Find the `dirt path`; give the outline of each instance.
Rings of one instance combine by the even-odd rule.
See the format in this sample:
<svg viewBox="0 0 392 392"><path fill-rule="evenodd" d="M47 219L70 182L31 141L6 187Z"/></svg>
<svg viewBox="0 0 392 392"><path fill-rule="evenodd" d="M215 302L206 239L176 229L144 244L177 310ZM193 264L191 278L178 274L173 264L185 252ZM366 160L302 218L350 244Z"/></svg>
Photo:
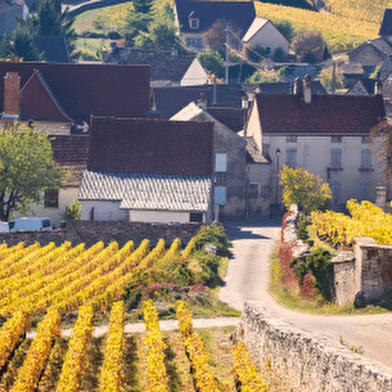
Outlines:
<svg viewBox="0 0 392 392"><path fill-rule="evenodd" d="M288 309L278 304L268 293L269 275L269 261L271 252L280 232L279 222L266 222L262 224L251 224L244 222L227 222L225 226L225 230L233 241L234 249L234 256L230 261L225 287L219 292L219 298L238 310L242 310L245 300L255 300L263 302L270 311L272 315L293 326L302 330L331 338L334 344L340 344L341 338L349 347L362 347L364 355L392 368L392 313L366 316L316 316Z"/></svg>

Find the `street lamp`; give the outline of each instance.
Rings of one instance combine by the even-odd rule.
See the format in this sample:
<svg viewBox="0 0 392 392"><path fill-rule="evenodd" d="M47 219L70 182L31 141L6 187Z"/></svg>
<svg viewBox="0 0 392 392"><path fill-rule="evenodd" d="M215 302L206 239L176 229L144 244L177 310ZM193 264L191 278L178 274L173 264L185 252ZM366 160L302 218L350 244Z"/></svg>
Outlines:
<svg viewBox="0 0 392 392"><path fill-rule="evenodd" d="M278 206L279 204L278 191L279 193L279 177L278 179L280 169L280 165L279 161L281 153L281 151L278 147L275 152L276 159L277 163L277 171L276 188L276 208L278 212L279 208Z"/></svg>

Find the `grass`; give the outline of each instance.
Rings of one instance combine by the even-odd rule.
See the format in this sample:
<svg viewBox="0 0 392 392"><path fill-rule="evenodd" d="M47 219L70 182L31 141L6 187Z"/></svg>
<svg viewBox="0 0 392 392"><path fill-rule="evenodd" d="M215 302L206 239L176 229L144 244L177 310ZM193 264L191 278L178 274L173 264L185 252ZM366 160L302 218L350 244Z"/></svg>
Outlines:
<svg viewBox="0 0 392 392"><path fill-rule="evenodd" d="M340 338L340 344L347 348L351 351L356 353L359 354L363 355L364 353L364 351L362 347L360 346L361 347L349 346L343 339L341 335Z"/></svg>
<svg viewBox="0 0 392 392"><path fill-rule="evenodd" d="M91 10L84 12L81 14L75 17L75 20L73 24L73 27L77 35L82 35L85 31L89 31L89 32L101 34L103 32L102 31L95 28L94 27L92 21L106 9L104 8L99 8L97 9Z"/></svg>

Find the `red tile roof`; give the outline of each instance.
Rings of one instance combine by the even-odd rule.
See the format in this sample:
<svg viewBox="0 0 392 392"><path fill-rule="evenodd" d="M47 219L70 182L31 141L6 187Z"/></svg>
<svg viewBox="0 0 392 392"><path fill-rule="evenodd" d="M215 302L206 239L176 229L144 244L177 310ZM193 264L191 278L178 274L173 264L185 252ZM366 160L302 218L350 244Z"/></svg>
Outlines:
<svg viewBox="0 0 392 392"><path fill-rule="evenodd" d="M23 87L32 75L34 70L39 70L54 96L62 106L66 114L79 123L84 121L89 122L91 114L104 116L108 115L125 117L132 116L144 116L149 108L149 66L134 66L103 64L71 64L28 62L0 62L0 113L4 107L4 77L7 72L17 72L21 78L21 87Z"/></svg>
<svg viewBox="0 0 392 392"><path fill-rule="evenodd" d="M93 117L91 121L88 166L88 170L97 171L144 173L190 175L211 175L213 166L213 153L214 149L213 122L178 122L162 120L132 119L101 117Z"/></svg>
<svg viewBox="0 0 392 392"><path fill-rule="evenodd" d="M304 102L301 96L297 95L265 94L256 94L256 101L259 112L260 121L263 133L280 133L285 134L289 133L304 134L351 134L368 133L372 127L385 117L385 110L382 96L363 96L313 95L311 103L308 104Z"/></svg>

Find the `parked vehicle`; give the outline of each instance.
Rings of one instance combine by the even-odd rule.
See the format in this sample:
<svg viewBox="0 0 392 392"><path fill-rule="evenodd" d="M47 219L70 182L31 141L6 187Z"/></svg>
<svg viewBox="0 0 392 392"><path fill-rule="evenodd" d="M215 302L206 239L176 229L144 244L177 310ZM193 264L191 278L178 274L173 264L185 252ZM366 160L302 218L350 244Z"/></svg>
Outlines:
<svg viewBox="0 0 392 392"><path fill-rule="evenodd" d="M9 229L10 231L23 230L51 230L53 229L51 220L47 217L33 218L22 217L24 218L19 218L12 220L8 222Z"/></svg>
<svg viewBox="0 0 392 392"><path fill-rule="evenodd" d="M8 232L9 230L9 226L8 222L0 222L0 232Z"/></svg>

